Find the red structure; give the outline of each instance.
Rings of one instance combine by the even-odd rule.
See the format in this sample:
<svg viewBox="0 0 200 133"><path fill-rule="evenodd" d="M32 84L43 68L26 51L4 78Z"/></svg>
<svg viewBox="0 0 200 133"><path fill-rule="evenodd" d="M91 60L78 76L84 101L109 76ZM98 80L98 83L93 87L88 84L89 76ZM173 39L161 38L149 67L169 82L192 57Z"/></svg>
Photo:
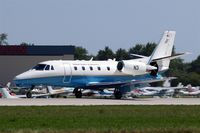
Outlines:
<svg viewBox="0 0 200 133"><path fill-rule="evenodd" d="M27 53L27 46L21 46L15 45L7 46L1 45L0 48L0 55L26 55Z"/></svg>

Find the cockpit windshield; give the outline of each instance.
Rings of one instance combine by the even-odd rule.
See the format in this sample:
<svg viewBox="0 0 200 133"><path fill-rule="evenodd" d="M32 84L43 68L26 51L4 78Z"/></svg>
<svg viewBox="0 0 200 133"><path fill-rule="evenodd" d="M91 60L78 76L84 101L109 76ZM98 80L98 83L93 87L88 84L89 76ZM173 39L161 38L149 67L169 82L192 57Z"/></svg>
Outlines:
<svg viewBox="0 0 200 133"><path fill-rule="evenodd" d="M30 70L43 71L47 71L54 70L54 69L53 65L41 64L39 64L37 65Z"/></svg>
<svg viewBox="0 0 200 133"><path fill-rule="evenodd" d="M31 69L40 71L44 70L44 69L46 65L47 64L39 64L37 65Z"/></svg>

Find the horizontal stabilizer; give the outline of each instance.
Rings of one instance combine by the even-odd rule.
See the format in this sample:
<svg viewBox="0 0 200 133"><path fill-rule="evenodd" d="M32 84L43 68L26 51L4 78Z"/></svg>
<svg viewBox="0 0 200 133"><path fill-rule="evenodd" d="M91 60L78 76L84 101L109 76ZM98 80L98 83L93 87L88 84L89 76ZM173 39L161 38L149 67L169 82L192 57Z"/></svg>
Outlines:
<svg viewBox="0 0 200 133"><path fill-rule="evenodd" d="M173 55L159 58L151 60L154 61L158 61L167 59L171 60L177 58L178 58L186 54L189 54L187 53L180 53Z"/></svg>
<svg viewBox="0 0 200 133"><path fill-rule="evenodd" d="M140 55L136 54L131 54L129 55L141 58L146 58L147 56Z"/></svg>

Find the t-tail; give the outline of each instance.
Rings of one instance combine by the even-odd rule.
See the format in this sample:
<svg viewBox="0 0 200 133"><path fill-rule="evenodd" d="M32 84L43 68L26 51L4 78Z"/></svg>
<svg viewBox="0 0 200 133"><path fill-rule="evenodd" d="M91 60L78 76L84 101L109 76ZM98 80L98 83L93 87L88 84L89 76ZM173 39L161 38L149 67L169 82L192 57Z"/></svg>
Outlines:
<svg viewBox="0 0 200 133"><path fill-rule="evenodd" d="M156 75L158 71L165 71L169 69L170 60L177 58L186 53L182 53L173 55L172 54L174 43L176 32L174 31L165 31L164 34L159 43L149 58L148 63L149 64L152 66L154 66L158 68L157 70L152 71L151 75Z"/></svg>
<svg viewBox="0 0 200 133"><path fill-rule="evenodd" d="M163 71L168 69L169 68L170 60L171 59L165 57L170 57L172 55L172 51L174 43L175 37L176 32L174 31L165 31L163 36L160 41L160 42L155 49L150 57L149 62L149 64L153 65L155 65L153 66L158 65L159 71ZM159 59L161 60L158 60Z"/></svg>

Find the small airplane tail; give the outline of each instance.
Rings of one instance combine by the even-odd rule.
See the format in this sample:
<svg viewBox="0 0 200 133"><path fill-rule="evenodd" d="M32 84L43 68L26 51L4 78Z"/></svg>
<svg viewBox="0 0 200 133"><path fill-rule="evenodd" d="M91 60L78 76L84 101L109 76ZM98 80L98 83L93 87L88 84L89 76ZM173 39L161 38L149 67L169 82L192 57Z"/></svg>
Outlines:
<svg viewBox="0 0 200 133"><path fill-rule="evenodd" d="M168 69L169 68L170 60L171 60L170 58L172 54L172 51L174 43L176 32L174 31L165 31L162 38L161 39L159 43L153 52L149 59L149 64L155 66L159 68L158 72L159 71L163 71Z"/></svg>
<svg viewBox="0 0 200 133"><path fill-rule="evenodd" d="M163 87L171 87L171 80L177 79L177 77L168 77L168 79L167 77L163 83ZM177 87L178 87L178 86L177 85Z"/></svg>
<svg viewBox="0 0 200 133"><path fill-rule="evenodd" d="M179 84L178 83L177 87L184 87L180 81Z"/></svg>
<svg viewBox="0 0 200 133"><path fill-rule="evenodd" d="M54 94L54 90L53 90L52 86L47 86L47 92L50 94Z"/></svg>
<svg viewBox="0 0 200 133"><path fill-rule="evenodd" d="M163 82L163 87L171 87L171 83L169 79L165 80L165 82Z"/></svg>
<svg viewBox="0 0 200 133"><path fill-rule="evenodd" d="M6 85L6 87L10 88L11 84L11 82L8 82Z"/></svg>
<svg viewBox="0 0 200 133"><path fill-rule="evenodd" d="M9 91L8 88L4 88L6 87L2 88L1 87L1 91L3 95L3 98L18 98L16 96L12 96Z"/></svg>

